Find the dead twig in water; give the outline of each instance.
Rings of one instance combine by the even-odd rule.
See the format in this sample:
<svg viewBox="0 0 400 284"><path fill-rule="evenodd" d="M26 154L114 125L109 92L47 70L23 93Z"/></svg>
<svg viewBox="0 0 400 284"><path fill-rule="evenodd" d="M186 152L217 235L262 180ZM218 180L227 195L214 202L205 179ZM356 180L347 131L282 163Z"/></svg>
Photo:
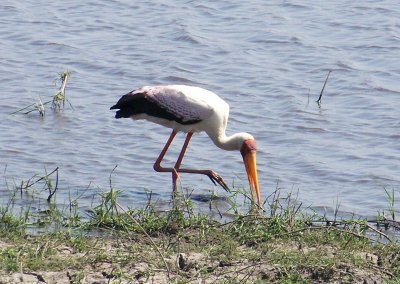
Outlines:
<svg viewBox="0 0 400 284"><path fill-rule="evenodd" d="M47 103L43 103L40 97L39 98L39 102L37 103L32 104L31 106L32 106L35 108L31 110L24 113L25 114L29 114L29 113L34 111L37 110L41 116L42 117L46 116L45 115L45 110L44 105ZM25 107L24 109L26 109Z"/></svg>
<svg viewBox="0 0 400 284"><path fill-rule="evenodd" d="M48 173L47 174L47 169L45 175L39 178L35 181L34 182L30 182L31 179L27 181L26 185L22 182L20 187L21 193L22 195L22 190L25 190L29 188L35 184L41 181L44 181L49 192L49 194L47 198L47 202L49 202L56 192L58 188L59 178L58 171L59 167L56 167L52 172ZM55 186L53 187L52 179L48 178L54 173L56 173Z"/></svg>
<svg viewBox="0 0 400 284"><path fill-rule="evenodd" d="M45 109L44 107L45 105L50 103L52 101L48 101L43 103L40 97L39 98L39 102L35 103L33 103L25 107L10 113L12 115L26 110L30 108L33 108L23 113L24 114L28 114L36 110L38 110L40 115L43 117L44 117L45 113Z"/></svg>
<svg viewBox="0 0 400 284"><path fill-rule="evenodd" d="M49 175L47 175L47 171L46 170L46 174L45 178L46 182L49 192L49 194L47 198L47 202L50 202L51 199L56 192L58 188L59 175L58 174L58 166L55 170L56 174L56 179L54 189L51 180L49 179Z"/></svg>
<svg viewBox="0 0 400 284"><path fill-rule="evenodd" d="M46 179L47 178L55 172L58 172L59 167L56 167L52 172L48 174L46 172L46 175L29 184L25 185L23 189L26 189L37 183L42 180Z"/></svg>
<svg viewBox="0 0 400 284"><path fill-rule="evenodd" d="M394 241L390 238L390 237L379 230L378 230L370 225L371 224L366 224L367 227L374 232L382 237L383 237L391 243L392 242Z"/></svg>
<svg viewBox="0 0 400 284"><path fill-rule="evenodd" d="M321 104L321 101L323 93L324 90L330 74L333 71L331 70L330 69L328 73L322 89L319 96L318 100L316 101L320 107Z"/></svg>

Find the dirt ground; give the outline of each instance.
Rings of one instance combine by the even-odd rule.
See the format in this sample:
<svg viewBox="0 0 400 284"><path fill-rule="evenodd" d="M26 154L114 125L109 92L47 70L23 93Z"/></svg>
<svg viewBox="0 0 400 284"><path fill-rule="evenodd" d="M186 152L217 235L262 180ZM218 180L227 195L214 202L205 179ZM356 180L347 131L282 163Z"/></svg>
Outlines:
<svg viewBox="0 0 400 284"><path fill-rule="evenodd" d="M282 267L268 263L268 260L262 257L254 258L253 248L245 246L239 246L240 257L235 260L226 261L224 255L219 259L215 257L211 258L205 254L193 251L172 254L162 260L158 252L148 246L142 248L146 251L139 251L133 260L125 257L133 252L125 246L111 240L106 241L85 252L76 252L74 248L64 245L58 246L51 258L55 260L72 262L71 268L58 270L45 267L36 271L30 271L24 268L18 272L7 272L0 269L0 283L36 283L40 284L47 283L96 283L100 284L111 283L361 283L366 284L371 283L383 283L385 274L379 269L378 256L368 253L360 253L360 258L364 258L370 265L362 268L344 263L337 263L334 268L319 266L299 269L295 267ZM0 249L11 248L12 244L0 240ZM334 248L328 246L324 248L334 257L336 252ZM95 254L101 251L107 256L100 258ZM312 248L305 248L301 248L306 255Z"/></svg>

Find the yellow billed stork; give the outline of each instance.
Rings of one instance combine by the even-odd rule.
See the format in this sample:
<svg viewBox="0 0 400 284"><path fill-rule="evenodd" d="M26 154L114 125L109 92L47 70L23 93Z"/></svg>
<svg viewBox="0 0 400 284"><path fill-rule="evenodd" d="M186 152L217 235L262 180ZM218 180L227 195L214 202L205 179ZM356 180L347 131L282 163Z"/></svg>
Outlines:
<svg viewBox="0 0 400 284"><path fill-rule="evenodd" d="M180 85L167 85L165 86L144 86L123 96L119 100L111 109L118 109L114 118L131 118L135 120L144 119L172 129L171 134L153 167L156 172L171 172L174 192L176 188L176 183L179 173L203 174L208 176L214 184L218 183L226 190L230 190L223 179L215 172L211 170L188 169L180 168L183 157L193 133L204 131L219 148L226 150L240 150L243 159L250 187L253 202L256 195L259 206L261 201L259 187L256 164L256 145L254 137L246 132L238 133L227 137L225 132L229 113L229 105L215 93L199 87ZM162 167L161 163L173 139L179 131L187 133L182 149L173 168Z"/></svg>

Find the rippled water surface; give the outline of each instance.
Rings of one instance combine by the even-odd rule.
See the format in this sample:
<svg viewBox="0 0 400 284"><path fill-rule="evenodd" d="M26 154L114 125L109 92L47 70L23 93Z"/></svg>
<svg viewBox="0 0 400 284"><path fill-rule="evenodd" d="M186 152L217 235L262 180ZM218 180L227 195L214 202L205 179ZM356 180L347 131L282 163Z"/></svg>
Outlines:
<svg viewBox="0 0 400 284"><path fill-rule="evenodd" d="M118 165L113 174L113 184L123 191L123 204L133 206L146 200L144 189L152 189L158 198L167 200L170 195L170 174L154 173L152 166L171 130L145 121L115 120L109 108L120 96L141 85L162 84L185 84L201 86L217 93L231 105L228 134L241 131L251 132L258 141L258 164L261 188L264 199L275 189L277 181L284 192L299 191L299 201L316 208L333 208L339 202L342 210L370 215L388 207L385 190L400 192L400 11L397 1L382 1L190 1L16 1L4 0L0 5L0 168L5 173L0 191L5 199L13 185L59 166L59 203L67 200L70 192L79 193L91 188L108 188L110 172ZM220 150L203 134L194 136L184 161L185 166L203 168L212 167L230 184L248 186L239 153ZM64 69L72 72L67 88L67 97L74 108L67 106L58 114L48 109L44 120L35 112L25 114L9 114L40 99L47 101L56 90L54 81ZM205 195L214 190L222 196L224 191L214 187L207 178L182 175L182 185ZM165 162L173 163L183 139L179 137ZM329 70L333 70L322 98L321 106L315 103Z"/></svg>

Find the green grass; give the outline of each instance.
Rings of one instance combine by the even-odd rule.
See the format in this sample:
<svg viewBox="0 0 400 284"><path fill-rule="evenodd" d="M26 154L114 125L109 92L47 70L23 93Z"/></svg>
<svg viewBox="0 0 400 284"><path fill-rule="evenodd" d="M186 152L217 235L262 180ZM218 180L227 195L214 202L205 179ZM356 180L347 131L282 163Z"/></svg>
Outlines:
<svg viewBox="0 0 400 284"><path fill-rule="evenodd" d="M160 283L189 283L200 279L209 283L319 283L339 281L346 283L369 281L393 283L400 280L400 246L398 241L389 239L384 233L377 232L374 225L362 219L332 220L310 213L302 208L292 194L282 198L277 190L265 206L265 213L254 209L242 214L250 203L239 204L235 201L239 191L229 200L231 219L223 223L197 212L186 194L176 197L169 210L159 211L149 196L149 201L144 208L123 208L118 201L121 191L113 187L110 179L110 188L99 195L88 216L81 216L83 211L79 209L79 199L70 198L69 203L60 209L50 198L42 214L33 214L29 207L17 214L13 208L16 194L12 194L8 203L0 209L0 279L19 273L26 277L37 277L47 279L56 273L60 279L66 276L71 283L84 283L101 279L118 283L128 283L132 281L152 281ZM44 193L49 189L49 176L46 172L45 184ZM394 217L394 202L389 207ZM32 234L35 228L41 232Z"/></svg>

